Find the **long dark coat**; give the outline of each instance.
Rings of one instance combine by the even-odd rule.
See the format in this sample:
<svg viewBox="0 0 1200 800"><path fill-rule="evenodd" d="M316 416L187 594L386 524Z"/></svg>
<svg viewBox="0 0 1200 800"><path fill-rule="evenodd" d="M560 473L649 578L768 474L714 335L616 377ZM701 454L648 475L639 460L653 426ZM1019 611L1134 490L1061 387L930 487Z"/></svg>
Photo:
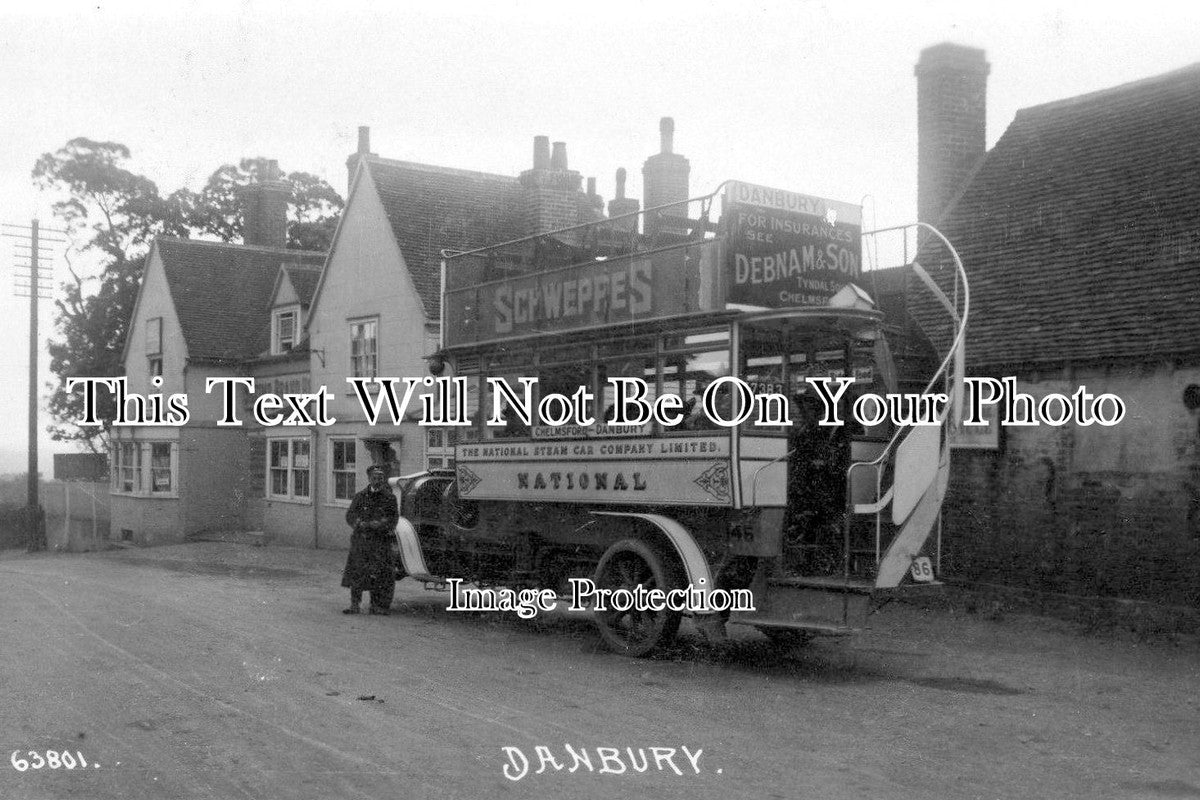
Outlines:
<svg viewBox="0 0 1200 800"><path fill-rule="evenodd" d="M386 591L395 584L395 566L392 547L395 528L399 517L397 498L387 486L377 491L368 486L356 494L346 515L347 524L353 527L350 549L341 581L341 586L368 591Z"/></svg>

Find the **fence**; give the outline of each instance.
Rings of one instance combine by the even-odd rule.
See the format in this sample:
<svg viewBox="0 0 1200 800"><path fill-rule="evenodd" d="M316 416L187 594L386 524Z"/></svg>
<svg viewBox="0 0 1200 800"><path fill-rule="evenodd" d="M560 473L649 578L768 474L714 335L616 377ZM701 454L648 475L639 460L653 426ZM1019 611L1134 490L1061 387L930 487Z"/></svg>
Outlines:
<svg viewBox="0 0 1200 800"><path fill-rule="evenodd" d="M104 549L110 532L109 484L100 482L64 481L48 481L41 485L40 496L46 515L46 534L48 547L52 550L68 550L76 552Z"/></svg>

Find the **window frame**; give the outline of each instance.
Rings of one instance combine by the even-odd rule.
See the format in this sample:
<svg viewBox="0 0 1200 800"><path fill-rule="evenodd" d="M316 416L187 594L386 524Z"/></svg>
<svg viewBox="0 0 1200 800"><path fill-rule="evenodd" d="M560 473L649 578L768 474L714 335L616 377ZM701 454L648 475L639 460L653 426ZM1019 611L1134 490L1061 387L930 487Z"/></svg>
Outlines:
<svg viewBox="0 0 1200 800"><path fill-rule="evenodd" d="M291 352L300 339L300 330L302 323L300 306L296 304L278 307L272 311L272 324L271 355L281 355ZM292 328L290 340L285 350L281 328L282 319L289 316L292 320Z"/></svg>
<svg viewBox="0 0 1200 800"><path fill-rule="evenodd" d="M150 442L147 446L149 458L145 460L146 468L148 475L147 487L151 495L170 495L175 493L175 479L174 456L175 448L171 442ZM166 466L156 466L156 448L167 447L166 460ZM157 473L164 471L167 473L167 488L163 490L157 489Z"/></svg>
<svg viewBox="0 0 1200 800"><path fill-rule="evenodd" d="M376 378L379 374L379 315L353 318L347 320L350 327L350 377ZM372 342L373 350L369 353L355 353L355 344L357 340L355 329L360 326L371 326L373 334L370 338L363 337L364 347L366 342ZM360 371L359 359L370 359L371 371ZM362 366L366 367L368 363L364 362Z"/></svg>
<svg viewBox="0 0 1200 800"><path fill-rule="evenodd" d="M179 495L179 442L172 440L126 440L113 441L112 463L110 489L110 494L133 497L164 499L177 499ZM154 489L154 474L156 469L168 471L169 488L162 490ZM169 447L167 465L155 467L153 460L155 447Z"/></svg>
<svg viewBox="0 0 1200 800"><path fill-rule="evenodd" d="M427 469L453 469L455 465L455 447L458 428L445 426L426 428L425 443L425 460ZM434 439L440 440L435 444Z"/></svg>
<svg viewBox="0 0 1200 800"><path fill-rule="evenodd" d="M356 438L348 436L331 436L328 440L327 473L329 478L327 494L327 505L348 507L358 490L358 442ZM347 468L343 457L343 466L340 470L335 468L335 458L339 445L349 447L353 460ZM339 475L348 475L350 479L350 492L347 497L341 498L337 496Z"/></svg>
<svg viewBox="0 0 1200 800"><path fill-rule="evenodd" d="M162 355L163 333L163 318L160 316L146 319L145 347L147 356Z"/></svg>
<svg viewBox="0 0 1200 800"><path fill-rule="evenodd" d="M266 448L266 471L264 493L267 500L308 504L312 503L312 441L310 436L274 436L265 438ZM281 493L274 491L274 476L281 468L276 466L273 457L275 453L275 446L286 443L286 466L282 467L287 491ZM299 468L296 464L298 445L303 445L307 459L306 466ZM305 493L301 495L297 490L297 477L299 473L304 473Z"/></svg>

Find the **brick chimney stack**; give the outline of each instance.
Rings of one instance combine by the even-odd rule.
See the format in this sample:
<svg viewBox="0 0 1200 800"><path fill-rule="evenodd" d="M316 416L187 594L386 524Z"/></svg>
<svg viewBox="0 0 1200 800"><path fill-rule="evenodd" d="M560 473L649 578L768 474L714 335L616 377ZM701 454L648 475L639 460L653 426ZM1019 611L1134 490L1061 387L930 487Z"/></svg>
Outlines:
<svg viewBox="0 0 1200 800"><path fill-rule="evenodd" d="M689 186L690 164L686 158L674 152L673 142L674 132L674 120L669 117L663 117L660 122L660 152L648 158L643 167L643 184L644 204L646 209L669 203L686 200L689 196ZM652 237L660 228L652 218L647 217L645 234ZM680 205L665 211L669 215L686 216L686 206ZM665 232L678 233L686 232L672 228L662 228Z"/></svg>
<svg viewBox="0 0 1200 800"><path fill-rule="evenodd" d="M349 189L351 188L356 170L361 159L368 156L376 155L370 151L370 128L367 126L358 126L358 146L356 152L348 157L346 162L348 175L347 192L347 200L349 195Z"/></svg>
<svg viewBox="0 0 1200 800"><path fill-rule="evenodd" d="M534 155L533 168L536 170L546 170L550 169L550 144L548 136L534 136Z"/></svg>
<svg viewBox="0 0 1200 800"><path fill-rule="evenodd" d="M615 178L616 192L614 199L608 203L608 213L610 218L637 212L641 206L637 199L626 197L626 182L627 174L624 167L617 169ZM615 222L614 226L622 230L635 231L638 220L637 216Z"/></svg>
<svg viewBox="0 0 1200 800"><path fill-rule="evenodd" d="M568 169L566 143L554 142L552 154L548 137L538 135L534 140L534 153L533 168L520 173L519 181L523 189L525 212L524 217L526 234L531 235L574 225L580 222L580 209L590 203L582 192L582 177L580 172Z"/></svg>
<svg viewBox="0 0 1200 800"><path fill-rule="evenodd" d="M243 244L280 248L286 247L288 205L292 194L291 185L283 180L276 160L266 160L260 163L258 180L239 189L237 193L242 204L243 222Z"/></svg>
<svg viewBox="0 0 1200 800"><path fill-rule="evenodd" d="M553 170L564 171L568 171L568 164L566 146L566 142L554 142L552 151L550 167Z"/></svg>
<svg viewBox="0 0 1200 800"><path fill-rule="evenodd" d="M946 42L923 49L914 71L918 82L918 214L921 221L936 224L986 152L986 84L990 68L983 50Z"/></svg>
<svg viewBox="0 0 1200 800"><path fill-rule="evenodd" d="M586 182L586 190L577 195L577 219L579 223L585 223L596 222L604 219L604 203L602 197L597 194L595 177L587 177Z"/></svg>

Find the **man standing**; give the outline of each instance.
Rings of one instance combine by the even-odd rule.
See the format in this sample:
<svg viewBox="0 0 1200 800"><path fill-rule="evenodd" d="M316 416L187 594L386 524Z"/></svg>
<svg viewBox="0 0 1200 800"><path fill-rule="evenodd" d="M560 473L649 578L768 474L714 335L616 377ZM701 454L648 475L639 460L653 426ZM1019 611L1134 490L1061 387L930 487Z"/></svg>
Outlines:
<svg viewBox="0 0 1200 800"><path fill-rule="evenodd" d="M346 521L353 529L351 544L344 571L341 584L351 590L351 605L342 613L359 614L363 590L370 592L370 614L389 615L396 577L392 546L399 516L397 500L386 482L387 472L384 467L376 464L367 468L369 486L356 494L346 514Z"/></svg>

